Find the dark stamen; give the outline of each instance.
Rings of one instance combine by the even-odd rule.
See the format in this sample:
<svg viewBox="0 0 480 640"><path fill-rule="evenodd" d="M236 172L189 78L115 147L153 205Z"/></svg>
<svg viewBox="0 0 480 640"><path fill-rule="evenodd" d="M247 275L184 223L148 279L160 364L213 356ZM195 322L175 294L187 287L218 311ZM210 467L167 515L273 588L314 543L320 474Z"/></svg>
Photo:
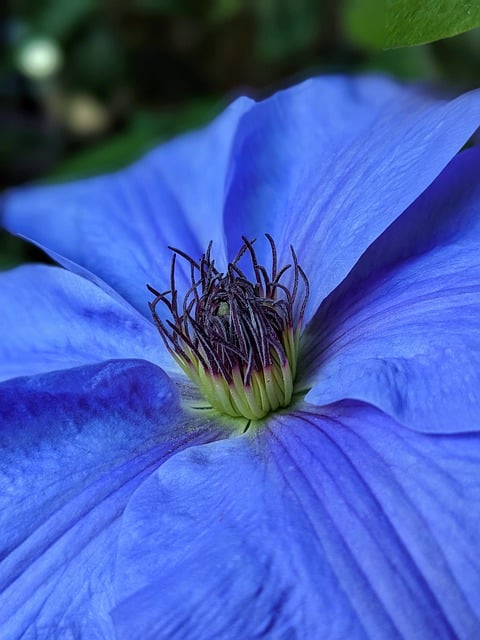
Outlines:
<svg viewBox="0 0 480 640"><path fill-rule="evenodd" d="M298 329L302 321L309 293L308 279L299 265L295 251L291 246L292 263L278 269L277 251L272 236L265 234L271 249L272 263L270 272L258 262L253 241L243 237L243 243L233 262L229 263L225 274L218 271L211 256L212 242L198 262L180 249L169 247L173 253L170 274L170 289L162 293L147 285L154 298L149 304L154 321L168 350L191 377L221 376L229 386L239 376L244 386L250 387L253 375L271 371L265 384L282 379L282 371L275 368L287 366L290 358L296 359L295 346L298 342ZM189 264L190 285L179 308L176 284L176 269L177 255ZM247 252L250 257L255 283L250 282L238 264ZM171 320L162 321L156 309L160 302L166 307ZM293 269L293 287L289 287L281 281L289 269ZM303 295L300 303L295 305L301 282L303 283ZM290 362L293 378L296 363ZM252 410L252 417L256 420L256 413Z"/></svg>

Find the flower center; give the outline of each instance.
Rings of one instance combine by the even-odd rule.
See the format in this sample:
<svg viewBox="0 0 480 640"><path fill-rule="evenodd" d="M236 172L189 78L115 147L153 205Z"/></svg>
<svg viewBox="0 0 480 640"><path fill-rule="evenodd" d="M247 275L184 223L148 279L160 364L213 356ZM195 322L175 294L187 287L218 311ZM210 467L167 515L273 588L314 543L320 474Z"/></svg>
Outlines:
<svg viewBox="0 0 480 640"><path fill-rule="evenodd" d="M291 246L292 263L278 269L276 248L273 239L266 233L271 248L272 262L270 272L258 262L252 242L243 237L243 245L233 262L229 263L225 274L218 271L211 256L212 242L198 262L180 250L170 247L173 252L170 291L160 293L147 284L155 298L149 305L156 325L171 355L192 381L196 384L213 407L226 414L258 421L271 412L289 404L293 393L302 320L309 292L308 279L298 263L295 250ZM180 306L175 282L177 255L189 262L191 285ZM252 283L238 265L245 254L249 255L253 273ZM165 304L170 317L164 322L157 313L158 302ZM285 273L293 267L293 283L290 288L282 283ZM300 288L303 293L297 302Z"/></svg>

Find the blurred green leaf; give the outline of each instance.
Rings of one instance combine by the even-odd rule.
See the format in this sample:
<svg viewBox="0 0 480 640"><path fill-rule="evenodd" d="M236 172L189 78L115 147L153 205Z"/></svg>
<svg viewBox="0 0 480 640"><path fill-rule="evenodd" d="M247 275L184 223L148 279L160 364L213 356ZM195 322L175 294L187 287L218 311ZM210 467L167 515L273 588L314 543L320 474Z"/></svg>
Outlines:
<svg viewBox="0 0 480 640"><path fill-rule="evenodd" d="M64 162L48 177L48 181L57 179L68 180L113 171L129 164L161 142L175 135L190 129L198 127L212 119L220 110L222 105L217 101L196 101L177 111L156 112L144 111L137 112L127 130L106 141L77 154Z"/></svg>
<svg viewBox="0 0 480 640"><path fill-rule="evenodd" d="M433 59L431 49L423 46L415 46L415 47L380 50L373 52L366 62L363 68L372 72L382 71L401 79L411 81L421 80L434 81L441 81L440 75Z"/></svg>
<svg viewBox="0 0 480 640"><path fill-rule="evenodd" d="M344 26L349 37L356 43L370 47L379 48L385 46L386 30L386 12L387 14L386 0L345 0L345 6L343 14Z"/></svg>
<svg viewBox="0 0 480 640"><path fill-rule="evenodd" d="M108 99L115 87L122 80L125 66L124 52L121 47L113 32L104 25L98 21L94 22L82 31L82 37L75 38L69 49L68 70L68 83L72 86L77 86L88 92Z"/></svg>
<svg viewBox="0 0 480 640"><path fill-rule="evenodd" d="M210 9L209 16L209 20L214 23L217 22L219 23L230 19L240 12L244 6L243 0L215 0Z"/></svg>
<svg viewBox="0 0 480 640"><path fill-rule="evenodd" d="M80 24L84 23L98 10L99 6L98 0L44 0L36 5L38 13L37 17L33 22L32 27L35 32L61 40L69 36Z"/></svg>
<svg viewBox="0 0 480 640"><path fill-rule="evenodd" d="M28 246L26 242L7 233L7 232L0 229L0 271L1 271L13 268L25 262L28 258L26 249Z"/></svg>
<svg viewBox="0 0 480 640"><path fill-rule="evenodd" d="M260 59L271 60L278 60L312 45L319 30L320 6L317 0L264 0L260 2L251 2L252 10L255 14L258 31L258 50Z"/></svg>
<svg viewBox="0 0 480 640"><path fill-rule="evenodd" d="M347 32L358 43L369 46L389 48L421 44L449 37L472 29L480 25L480 0L346 0L345 14L344 18Z"/></svg>
<svg viewBox="0 0 480 640"><path fill-rule="evenodd" d="M423 47L423 49L429 49L435 61L436 66L441 77L448 78L450 83L458 87L462 87L466 90L478 87L479 80L480 58L480 29L476 29L457 36L439 41L428 47Z"/></svg>

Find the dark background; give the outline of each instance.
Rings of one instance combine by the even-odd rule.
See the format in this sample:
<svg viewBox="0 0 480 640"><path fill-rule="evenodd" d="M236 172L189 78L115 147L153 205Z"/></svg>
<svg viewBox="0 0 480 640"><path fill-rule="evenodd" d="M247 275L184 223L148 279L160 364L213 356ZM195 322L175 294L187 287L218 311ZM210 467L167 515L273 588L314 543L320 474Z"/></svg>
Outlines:
<svg viewBox="0 0 480 640"><path fill-rule="evenodd" d="M66 180L107 171L123 166L159 142L210 120L231 100L244 93L260 98L279 88L317 73L383 71L402 79L428 81L458 92L478 86L480 67L480 29L423 46L379 51L359 44L347 29L348 2L309 0L17 0L2 9L0 28L0 189L32 181ZM0 236L0 268L8 268L23 261L41 259L34 249L2 232Z"/></svg>

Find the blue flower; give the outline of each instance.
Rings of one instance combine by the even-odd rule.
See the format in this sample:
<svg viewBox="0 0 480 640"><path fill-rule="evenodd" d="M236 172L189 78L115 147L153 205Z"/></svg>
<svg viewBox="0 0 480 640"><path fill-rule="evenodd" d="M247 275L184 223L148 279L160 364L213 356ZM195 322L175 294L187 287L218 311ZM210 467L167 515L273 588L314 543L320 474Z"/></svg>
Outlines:
<svg viewBox="0 0 480 640"><path fill-rule="evenodd" d="M0 560L0 635L1 639L170 640L242 639L313 640L376 638L471 639L480 637L480 576L478 527L480 516L480 149L462 149L480 123L480 94L474 92L447 102L385 79L329 77L311 80L261 102L239 99L206 129L167 143L125 171L72 184L16 190L5 198L4 226L38 244L65 268L27 265L0 276ZM217 268L226 269L246 239L258 238L254 250L263 265L272 262L264 233L274 237L280 265L289 261L291 244L311 284L295 389L291 404L245 429L245 420L198 408L198 393L168 353L149 312L147 284L164 291L170 284L171 245L198 260L211 240ZM178 260L176 279L180 299L189 288L189 261Z"/></svg>

